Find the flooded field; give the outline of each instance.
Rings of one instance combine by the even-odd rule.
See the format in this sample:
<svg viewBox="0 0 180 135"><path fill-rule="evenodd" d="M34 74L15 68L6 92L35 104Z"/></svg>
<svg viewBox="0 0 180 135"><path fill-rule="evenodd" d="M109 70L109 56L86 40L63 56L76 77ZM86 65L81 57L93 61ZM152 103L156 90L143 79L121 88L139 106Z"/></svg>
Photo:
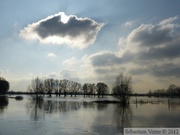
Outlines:
<svg viewBox="0 0 180 135"><path fill-rule="evenodd" d="M125 105L120 104L106 103L96 103L92 101L101 100L115 100L111 97L99 98L78 96L76 97L71 97L67 96L66 98L62 97L58 98L54 97L50 98L45 98L43 102L37 102L32 100L28 97L24 95L24 99L19 101L13 98L8 98L0 97L0 135L34 135L38 134L47 135L67 135L71 134L76 135L84 135L88 134L97 135L123 134L123 128L126 127L179 127L180 123L180 119L179 115L180 111L180 99L155 98L135 97L131 98L130 103Z"/></svg>

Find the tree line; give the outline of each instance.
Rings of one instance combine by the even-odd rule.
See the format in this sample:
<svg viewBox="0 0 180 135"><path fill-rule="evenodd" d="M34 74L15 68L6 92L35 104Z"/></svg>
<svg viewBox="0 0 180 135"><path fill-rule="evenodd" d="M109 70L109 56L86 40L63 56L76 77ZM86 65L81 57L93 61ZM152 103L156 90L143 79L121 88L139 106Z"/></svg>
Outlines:
<svg viewBox="0 0 180 135"><path fill-rule="evenodd" d="M152 90L154 91L150 90L149 91L147 94L149 96L162 97L162 96L165 97L180 97L180 87L174 84L170 84L172 85L168 85L170 86L166 89L162 89Z"/></svg>
<svg viewBox="0 0 180 135"><path fill-rule="evenodd" d="M33 79L28 87L28 92L34 94L34 97L32 98L39 99L43 98L45 94L48 94L50 98L52 94L56 94L54 95L58 96L64 95L65 98L67 94L73 96L74 94L75 98L77 94L84 94L84 96L96 95L101 96L99 95L104 96L104 95L109 93L109 89L108 85L102 82L96 83L98 84L90 83L84 83L82 86L80 83L73 81L65 79L61 80L51 78L45 79L41 79L43 78L35 77L37 78Z"/></svg>
<svg viewBox="0 0 180 135"><path fill-rule="evenodd" d="M98 82L97 84L93 83L84 83L82 86L80 83L73 81L65 79L61 80L56 79L52 78L43 79L43 78L36 77L35 79L32 79L27 89L28 94L29 94L34 98L32 99L40 100L38 99L43 99L45 95L49 95L47 96L51 97L53 93L54 94L57 96L65 95L63 96L66 97L66 95L71 95L71 98L74 94L75 98L77 94L83 94L85 98L85 96L95 96L102 97L107 94L109 94L110 89L107 84L106 84L102 82ZM115 82L114 82L112 90L112 94L113 96L121 101L127 101L129 98L129 94L132 94L132 86L131 88L132 81L131 76L126 74L122 72L115 78ZM6 93L9 89L9 82L4 79L5 78L0 78L0 88L4 90L0 90L1 93Z"/></svg>
<svg viewBox="0 0 180 135"><path fill-rule="evenodd" d="M51 78L47 79L44 79L37 77L34 80L33 78L28 88L28 92L31 93L34 99L43 99L44 95L47 94L48 94L50 98L52 94L55 94L57 96L65 95L63 96L66 97L66 95L71 95L71 98L74 94L75 98L77 94L83 94L85 98L85 96L95 96L102 97L107 94L109 94L110 89L108 85L102 82L98 82L97 84L93 83L84 83L82 86L80 83L73 81L68 80L66 79L60 80ZM123 73L120 73L115 79L112 90L112 95L116 98L123 102L128 100L129 99L129 95L132 94L132 85L131 87L132 81L131 76Z"/></svg>

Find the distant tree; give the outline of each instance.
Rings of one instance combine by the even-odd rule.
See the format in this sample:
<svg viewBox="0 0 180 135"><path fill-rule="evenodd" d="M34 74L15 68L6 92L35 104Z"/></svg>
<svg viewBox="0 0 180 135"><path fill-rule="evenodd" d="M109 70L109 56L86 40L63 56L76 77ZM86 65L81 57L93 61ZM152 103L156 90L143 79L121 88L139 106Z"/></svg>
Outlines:
<svg viewBox="0 0 180 135"><path fill-rule="evenodd" d="M86 94L87 96L88 90L88 84L86 83L84 83L82 87L82 90L84 94L84 98Z"/></svg>
<svg viewBox="0 0 180 135"><path fill-rule="evenodd" d="M93 83L86 83L82 86L82 90L84 94L84 97L86 95L90 95L88 96L95 94L95 90L96 86L95 88L96 85Z"/></svg>
<svg viewBox="0 0 180 135"><path fill-rule="evenodd" d="M102 83L104 82L99 82L96 86L96 90L99 98L101 94L102 98L104 95L109 93L109 89L107 85L108 84Z"/></svg>
<svg viewBox="0 0 180 135"><path fill-rule="evenodd" d="M68 84L69 81L65 79L61 80L60 79L59 88L60 86L59 90L60 94L62 91L64 93L64 97L66 97L67 92Z"/></svg>
<svg viewBox="0 0 180 135"><path fill-rule="evenodd" d="M10 86L8 81L6 80L2 77L0 77L0 94L4 94L8 91Z"/></svg>
<svg viewBox="0 0 180 135"><path fill-rule="evenodd" d="M172 84L168 87L167 92L168 94L172 96L178 96L179 98L180 94L180 87L173 84Z"/></svg>
<svg viewBox="0 0 180 135"><path fill-rule="evenodd" d="M59 89L59 85L60 81L56 79L55 81L54 79L54 88L56 96L58 96Z"/></svg>
<svg viewBox="0 0 180 135"><path fill-rule="evenodd" d="M32 79L31 83L28 87L28 92L31 93L31 97L36 100L42 100L44 96L44 89L45 91L44 87L44 83L42 79L41 81L41 79L37 77L38 78Z"/></svg>
<svg viewBox="0 0 180 135"><path fill-rule="evenodd" d="M72 94L76 95L75 96L75 98L78 92L81 88L81 84L78 83L73 81L69 81L69 88L70 86L69 90L72 97Z"/></svg>
<svg viewBox="0 0 180 135"><path fill-rule="evenodd" d="M175 94L176 92L177 86L173 84L172 84L168 87L167 92L171 94Z"/></svg>
<svg viewBox="0 0 180 135"><path fill-rule="evenodd" d="M75 88L75 92L74 90L75 94L75 98L77 94L81 89L81 84L80 83L76 83Z"/></svg>
<svg viewBox="0 0 180 135"><path fill-rule="evenodd" d="M154 90L153 95L158 97L163 96L165 96L167 93L167 91L163 89L156 89L158 90Z"/></svg>
<svg viewBox="0 0 180 135"><path fill-rule="evenodd" d="M147 94L150 98L151 97L153 93L152 92L150 89Z"/></svg>
<svg viewBox="0 0 180 135"><path fill-rule="evenodd" d="M59 92L59 98L61 96L63 89L64 91L64 85L63 87L64 80L60 80L59 83L59 89L58 94Z"/></svg>
<svg viewBox="0 0 180 135"><path fill-rule="evenodd" d="M95 92L96 89L96 85L93 83L89 83L88 86L88 93L89 95L93 95L94 94L95 95L96 90Z"/></svg>
<svg viewBox="0 0 180 135"><path fill-rule="evenodd" d="M51 97L52 93L55 89L55 82L53 78L49 79L46 79L44 82L45 88L47 92L49 95L49 97Z"/></svg>
<svg viewBox="0 0 180 135"><path fill-rule="evenodd" d="M113 89L112 90L112 94L113 94L115 98L119 99L121 101L126 101L130 98L129 97L128 95L132 93L132 85L131 87L132 81L131 76L127 75L127 74L125 75L124 73L120 73L116 78Z"/></svg>

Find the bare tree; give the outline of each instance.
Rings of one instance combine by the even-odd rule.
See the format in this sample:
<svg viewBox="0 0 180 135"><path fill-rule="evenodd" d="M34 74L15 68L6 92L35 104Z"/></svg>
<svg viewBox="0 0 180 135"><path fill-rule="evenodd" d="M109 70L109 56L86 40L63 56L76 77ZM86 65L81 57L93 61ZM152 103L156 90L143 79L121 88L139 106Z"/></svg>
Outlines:
<svg viewBox="0 0 180 135"><path fill-rule="evenodd" d="M180 97L180 87L175 85L176 84L172 84L168 87L167 92L169 95L169 96L178 97L176 96Z"/></svg>
<svg viewBox="0 0 180 135"><path fill-rule="evenodd" d="M86 95L90 95L95 94L95 84L87 83L85 83L82 88L84 95L85 96Z"/></svg>
<svg viewBox="0 0 180 135"><path fill-rule="evenodd" d="M120 73L116 78L114 86L112 90L114 97L120 100L121 101L128 101L126 100L130 98L129 97L128 95L132 93L132 85L131 87L132 83L132 79L131 76L126 74L126 76L124 73Z"/></svg>
<svg viewBox="0 0 180 135"><path fill-rule="evenodd" d="M59 88L59 80L55 79L57 80L54 80L54 88L56 96L58 96Z"/></svg>
<svg viewBox="0 0 180 135"><path fill-rule="evenodd" d="M63 91L64 95L64 97L66 97L68 84L69 81L65 79L63 80L61 80L59 86L60 84L60 92Z"/></svg>
<svg viewBox="0 0 180 135"><path fill-rule="evenodd" d="M60 80L59 83L59 89L58 94L59 92L59 98L63 90L63 80Z"/></svg>
<svg viewBox="0 0 180 135"><path fill-rule="evenodd" d="M85 96L88 92L88 84L86 83L84 84L83 85L82 90L84 94L84 98Z"/></svg>
<svg viewBox="0 0 180 135"><path fill-rule="evenodd" d="M69 85L70 84L69 86L70 88L71 97L73 93L75 96L75 98L78 92L81 88L81 84L78 83L73 81L70 81Z"/></svg>
<svg viewBox="0 0 180 135"><path fill-rule="evenodd" d="M89 84L89 95L95 95L96 91L95 92L96 88L96 86L93 82L92 84Z"/></svg>
<svg viewBox="0 0 180 135"><path fill-rule="evenodd" d="M52 79L46 79L44 82L46 90L49 95L50 98L51 96L51 95L54 89L55 83L54 79L50 78Z"/></svg>
<svg viewBox="0 0 180 135"><path fill-rule="evenodd" d="M38 100L42 100L44 96L44 84L42 79L41 81L41 79L37 77L38 78L32 79L31 83L28 87L28 92L30 92L33 99Z"/></svg>

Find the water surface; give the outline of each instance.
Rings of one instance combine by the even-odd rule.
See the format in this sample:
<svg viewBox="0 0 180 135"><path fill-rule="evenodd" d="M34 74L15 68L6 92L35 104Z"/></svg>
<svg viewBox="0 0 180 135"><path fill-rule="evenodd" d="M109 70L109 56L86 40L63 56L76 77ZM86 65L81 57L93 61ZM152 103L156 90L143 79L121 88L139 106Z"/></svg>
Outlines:
<svg viewBox="0 0 180 135"><path fill-rule="evenodd" d="M0 97L0 135L35 135L39 134L48 135L67 135L72 134L79 135L92 134L96 135L123 134L123 127L179 127L180 123L180 119L179 115L180 111L180 99L155 98L147 98L143 97L131 98L130 103L125 105L119 104L95 103L91 101L98 100L115 100L111 97L99 98L78 96L76 97L57 97L47 98L42 102L38 102L30 100L26 95L23 100L19 101L12 98Z"/></svg>

